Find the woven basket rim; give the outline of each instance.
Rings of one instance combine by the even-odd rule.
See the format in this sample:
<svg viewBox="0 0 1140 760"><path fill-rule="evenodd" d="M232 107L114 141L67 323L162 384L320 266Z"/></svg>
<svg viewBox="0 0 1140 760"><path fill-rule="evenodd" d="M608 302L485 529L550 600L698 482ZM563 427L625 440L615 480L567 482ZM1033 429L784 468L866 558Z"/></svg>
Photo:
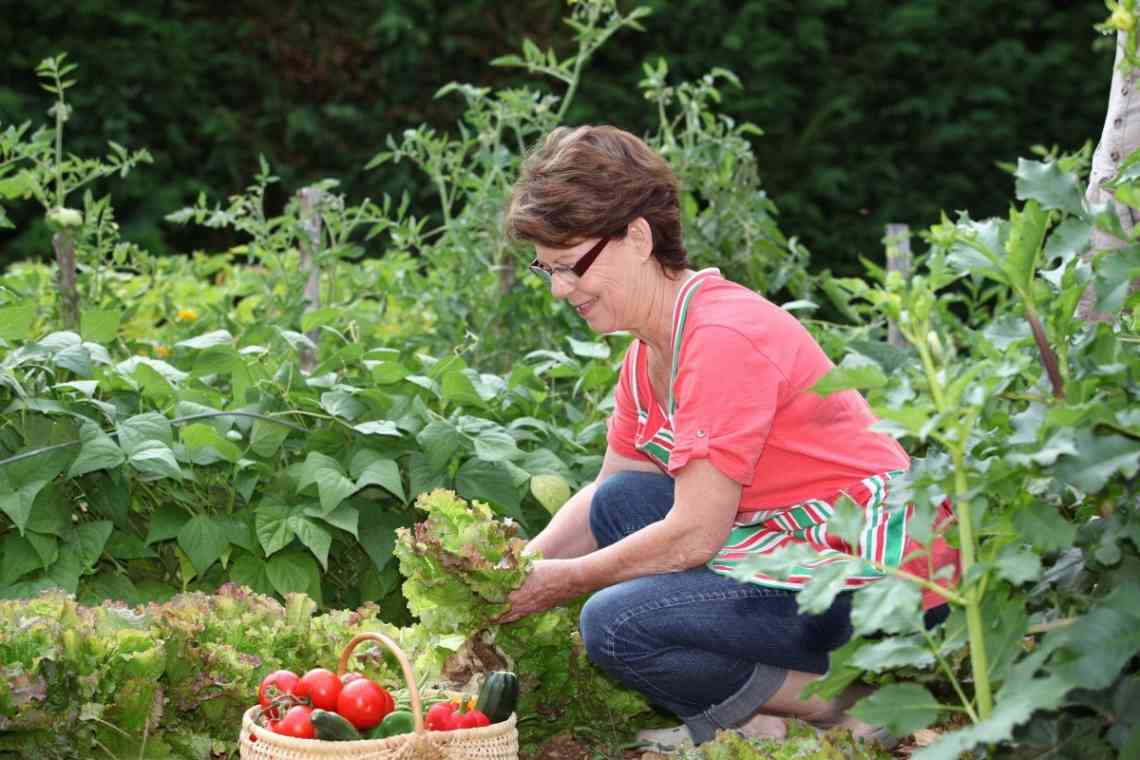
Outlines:
<svg viewBox="0 0 1140 760"><path fill-rule="evenodd" d="M254 718L260 709L259 705L254 705L243 714L243 734L256 734L258 742L283 748L322 753L328 752L334 754L337 749L386 749L397 748L406 743L415 732L383 738L342 741L328 741L316 739L305 739L280 735L254 723ZM506 720L483 727L437 731L424 730L422 736L437 744L444 745L469 739L488 738L511 732L516 727L516 714L512 713Z"/></svg>

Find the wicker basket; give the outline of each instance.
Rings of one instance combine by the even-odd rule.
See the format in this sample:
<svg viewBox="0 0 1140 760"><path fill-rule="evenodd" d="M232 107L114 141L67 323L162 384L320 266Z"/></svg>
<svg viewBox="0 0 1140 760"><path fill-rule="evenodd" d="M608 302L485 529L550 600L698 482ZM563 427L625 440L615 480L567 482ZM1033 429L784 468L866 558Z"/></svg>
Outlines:
<svg viewBox="0 0 1140 760"><path fill-rule="evenodd" d="M255 724L259 709L256 705L244 713L240 741L240 759L245 760L328 760L333 758L349 760L462 760L518 760L518 737L515 714L504 721L484 727L446 731L427 731L424 726L420 693L407 658L395 642L382 634L364 633L353 638L341 653L337 673L343 676L353 650L362 641L373 640L381 643L393 652L400 664L409 689L414 725L413 733L384 738L334 742L311 739L300 739L276 734Z"/></svg>

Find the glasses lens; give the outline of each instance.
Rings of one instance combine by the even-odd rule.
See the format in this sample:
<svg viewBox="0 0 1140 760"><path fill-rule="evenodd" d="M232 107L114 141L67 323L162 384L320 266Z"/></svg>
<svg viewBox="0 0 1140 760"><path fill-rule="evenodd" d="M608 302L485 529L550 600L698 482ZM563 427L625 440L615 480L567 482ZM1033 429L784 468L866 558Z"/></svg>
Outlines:
<svg viewBox="0 0 1140 760"><path fill-rule="evenodd" d="M531 272L547 280L551 280L551 272L538 261L537 257L528 267Z"/></svg>

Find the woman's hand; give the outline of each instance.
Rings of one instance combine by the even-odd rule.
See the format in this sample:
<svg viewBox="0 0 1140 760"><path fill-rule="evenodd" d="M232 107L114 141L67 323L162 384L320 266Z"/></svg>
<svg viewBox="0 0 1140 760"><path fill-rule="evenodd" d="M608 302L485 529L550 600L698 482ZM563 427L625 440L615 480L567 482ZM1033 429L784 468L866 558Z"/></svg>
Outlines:
<svg viewBox="0 0 1140 760"><path fill-rule="evenodd" d="M494 621L499 624L512 622L532 614L548 610L578 595L571 582L572 574L569 566L573 564L573 560L536 560L524 584L509 595L510 610Z"/></svg>

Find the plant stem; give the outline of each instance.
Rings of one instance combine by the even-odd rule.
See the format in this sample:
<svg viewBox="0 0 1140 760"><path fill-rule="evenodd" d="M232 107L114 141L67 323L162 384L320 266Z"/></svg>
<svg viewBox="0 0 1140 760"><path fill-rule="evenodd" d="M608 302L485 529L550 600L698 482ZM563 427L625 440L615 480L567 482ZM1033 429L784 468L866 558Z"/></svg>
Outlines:
<svg viewBox="0 0 1140 760"><path fill-rule="evenodd" d="M939 654L936 644L927 632L923 630L923 634L931 651L939 665L947 677L958 696L965 710L973 722L979 722L978 717L974 710L971 702L965 693L960 683L944 658Z"/></svg>
<svg viewBox="0 0 1140 760"><path fill-rule="evenodd" d="M936 593L948 601L965 607L967 602L966 598L929 580L900 569L896 567L892 567L876 561L853 557L853 560L857 559L870 565L879 571L913 583Z"/></svg>
<svg viewBox="0 0 1140 760"><path fill-rule="evenodd" d="M978 591L975 586L965 590L965 606L975 692L978 704L978 712L982 720L988 719L992 713L993 703L988 671L988 662L985 644L984 628L981 616ZM967 577L975 562L975 539L972 514L967 496L967 484L962 444L951 448L955 472L955 501L959 527L962 577Z"/></svg>
<svg viewBox="0 0 1140 760"><path fill-rule="evenodd" d="M1047 374L1051 383L1054 397L1059 400L1064 398L1063 382L1058 365L1057 357L1049 343L1042 324L1034 309L1027 302L1026 309L1026 316L1032 331Z"/></svg>

